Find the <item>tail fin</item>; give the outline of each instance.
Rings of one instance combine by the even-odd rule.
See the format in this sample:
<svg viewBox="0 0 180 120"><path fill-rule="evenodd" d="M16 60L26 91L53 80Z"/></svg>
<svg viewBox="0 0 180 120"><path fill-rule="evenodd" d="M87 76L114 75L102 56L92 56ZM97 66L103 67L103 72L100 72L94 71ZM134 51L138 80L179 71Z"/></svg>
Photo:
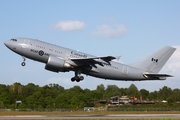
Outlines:
<svg viewBox="0 0 180 120"><path fill-rule="evenodd" d="M165 46L167 47L164 47L153 54L150 55L144 59L136 63L132 64L132 66L142 69L146 70L146 72L153 73L158 73L168 60L174 52L177 49L169 46Z"/></svg>

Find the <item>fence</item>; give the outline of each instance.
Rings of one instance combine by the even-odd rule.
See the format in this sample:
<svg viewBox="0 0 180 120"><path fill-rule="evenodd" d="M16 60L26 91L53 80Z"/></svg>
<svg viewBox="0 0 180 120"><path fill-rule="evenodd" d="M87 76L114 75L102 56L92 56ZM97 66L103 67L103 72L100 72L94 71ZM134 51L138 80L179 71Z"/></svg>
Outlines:
<svg viewBox="0 0 180 120"><path fill-rule="evenodd" d="M120 108L108 108L107 111L180 111L180 108L122 108L118 107Z"/></svg>

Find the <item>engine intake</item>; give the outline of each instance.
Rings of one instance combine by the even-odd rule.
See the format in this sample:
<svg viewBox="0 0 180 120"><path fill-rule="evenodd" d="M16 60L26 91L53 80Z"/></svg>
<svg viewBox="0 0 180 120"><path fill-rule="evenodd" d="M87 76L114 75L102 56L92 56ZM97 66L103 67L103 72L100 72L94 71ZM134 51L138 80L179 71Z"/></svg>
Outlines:
<svg viewBox="0 0 180 120"><path fill-rule="evenodd" d="M67 61L60 58L53 56L49 56L47 63L45 67L45 69L50 71L57 72L64 72L69 70L67 69L72 67L71 66L70 64L66 62Z"/></svg>

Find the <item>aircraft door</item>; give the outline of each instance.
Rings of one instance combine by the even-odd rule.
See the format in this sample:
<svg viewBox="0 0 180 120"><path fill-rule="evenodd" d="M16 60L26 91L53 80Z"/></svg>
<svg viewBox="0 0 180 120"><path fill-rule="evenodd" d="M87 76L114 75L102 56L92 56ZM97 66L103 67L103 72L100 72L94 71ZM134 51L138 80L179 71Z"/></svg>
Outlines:
<svg viewBox="0 0 180 120"><path fill-rule="evenodd" d="M123 68L122 73L126 75L128 74L129 67L125 66L123 66Z"/></svg>
<svg viewBox="0 0 180 120"><path fill-rule="evenodd" d="M25 39L22 45L23 48L28 48L30 40L27 40Z"/></svg>
<svg viewBox="0 0 180 120"><path fill-rule="evenodd" d="M70 59L70 52L67 52L66 55L66 59Z"/></svg>

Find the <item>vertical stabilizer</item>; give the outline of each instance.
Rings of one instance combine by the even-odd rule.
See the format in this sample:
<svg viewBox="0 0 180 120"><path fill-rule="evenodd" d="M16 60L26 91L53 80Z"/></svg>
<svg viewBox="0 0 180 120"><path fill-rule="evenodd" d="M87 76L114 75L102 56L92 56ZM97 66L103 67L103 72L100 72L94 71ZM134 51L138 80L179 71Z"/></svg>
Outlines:
<svg viewBox="0 0 180 120"><path fill-rule="evenodd" d="M164 47L156 52L150 55L144 59L136 63L132 64L132 66L142 69L143 69L147 72L152 73L158 73L168 60L174 52L177 49L169 46L165 46L167 47Z"/></svg>

